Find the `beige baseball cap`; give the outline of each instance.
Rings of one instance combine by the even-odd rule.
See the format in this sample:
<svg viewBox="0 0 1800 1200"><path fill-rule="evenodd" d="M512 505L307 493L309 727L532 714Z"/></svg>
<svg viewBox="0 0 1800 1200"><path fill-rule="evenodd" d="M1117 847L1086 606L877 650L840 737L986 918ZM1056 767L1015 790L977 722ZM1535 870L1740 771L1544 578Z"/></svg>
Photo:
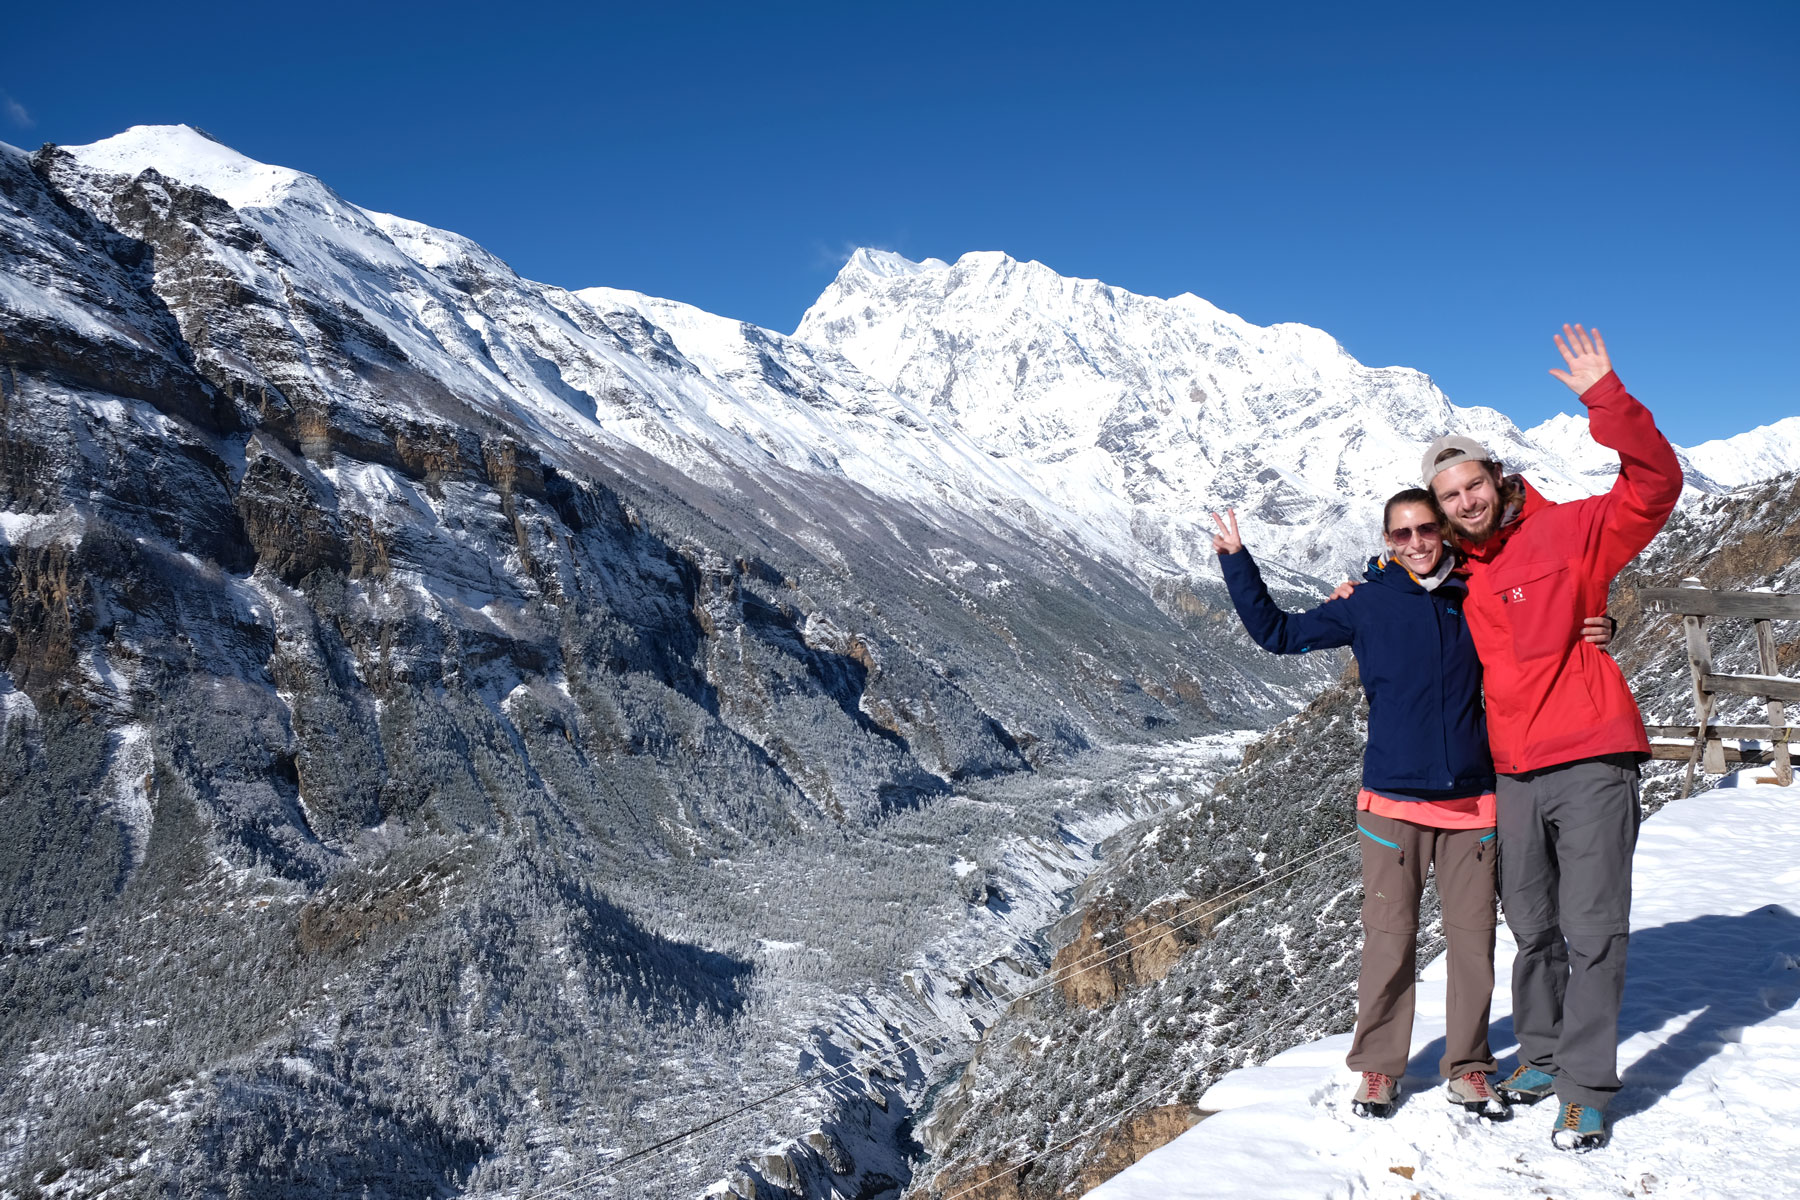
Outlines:
<svg viewBox="0 0 1800 1200"><path fill-rule="evenodd" d="M1493 458L1481 443L1466 436L1450 434L1435 439L1426 450L1422 459L1422 482L1429 489L1436 474L1448 468L1470 461L1493 463Z"/></svg>

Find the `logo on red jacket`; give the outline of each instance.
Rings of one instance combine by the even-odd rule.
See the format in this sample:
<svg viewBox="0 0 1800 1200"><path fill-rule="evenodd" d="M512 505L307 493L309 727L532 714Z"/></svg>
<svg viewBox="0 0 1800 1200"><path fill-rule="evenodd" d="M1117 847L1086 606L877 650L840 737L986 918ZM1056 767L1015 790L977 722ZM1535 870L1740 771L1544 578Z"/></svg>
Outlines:
<svg viewBox="0 0 1800 1200"><path fill-rule="evenodd" d="M1516 586L1507 590L1502 596L1502 602L1508 604L1521 602L1526 599L1525 591L1522 586Z"/></svg>

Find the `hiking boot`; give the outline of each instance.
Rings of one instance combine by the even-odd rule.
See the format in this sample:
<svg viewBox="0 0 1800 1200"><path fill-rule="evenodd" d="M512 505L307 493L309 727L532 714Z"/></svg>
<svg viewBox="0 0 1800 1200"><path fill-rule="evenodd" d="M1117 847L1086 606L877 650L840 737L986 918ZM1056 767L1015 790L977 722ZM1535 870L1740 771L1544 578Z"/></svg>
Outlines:
<svg viewBox="0 0 1800 1200"><path fill-rule="evenodd" d="M1552 1132L1552 1143L1560 1149L1584 1152L1604 1145L1607 1139L1604 1111L1573 1102L1563 1102Z"/></svg>
<svg viewBox="0 0 1800 1200"><path fill-rule="evenodd" d="M1479 1071L1471 1071L1448 1081L1446 1091L1449 1102L1485 1119L1495 1121L1506 1120L1511 1116L1510 1109L1505 1103L1490 1087L1486 1074Z"/></svg>
<svg viewBox="0 0 1800 1200"><path fill-rule="evenodd" d="M1393 1077L1377 1072L1363 1072L1358 1086L1352 1098L1351 1107L1357 1115L1365 1117L1386 1118L1394 1111L1396 1095L1396 1082Z"/></svg>
<svg viewBox="0 0 1800 1200"><path fill-rule="evenodd" d="M1554 1077L1534 1068L1520 1066L1506 1079L1495 1084L1494 1089L1503 1100L1511 1104L1533 1104L1552 1094L1554 1089Z"/></svg>

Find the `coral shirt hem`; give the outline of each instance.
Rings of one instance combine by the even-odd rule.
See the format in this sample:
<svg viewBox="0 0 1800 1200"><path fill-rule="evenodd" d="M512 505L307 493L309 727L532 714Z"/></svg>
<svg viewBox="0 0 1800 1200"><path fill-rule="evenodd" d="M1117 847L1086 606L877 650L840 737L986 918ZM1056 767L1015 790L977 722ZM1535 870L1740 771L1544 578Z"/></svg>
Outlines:
<svg viewBox="0 0 1800 1200"><path fill-rule="evenodd" d="M1425 801L1415 800L1396 800L1365 788L1357 796L1357 809L1422 826L1440 829L1486 829L1495 827L1497 820L1496 796L1493 792L1453 799Z"/></svg>

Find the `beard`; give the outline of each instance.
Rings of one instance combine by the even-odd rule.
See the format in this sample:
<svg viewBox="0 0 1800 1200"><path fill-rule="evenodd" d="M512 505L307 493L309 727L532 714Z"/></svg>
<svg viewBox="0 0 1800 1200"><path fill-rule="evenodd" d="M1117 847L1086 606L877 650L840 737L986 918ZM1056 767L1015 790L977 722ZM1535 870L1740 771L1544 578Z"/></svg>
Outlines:
<svg viewBox="0 0 1800 1200"><path fill-rule="evenodd" d="M1496 504L1491 506L1477 521L1471 522L1459 517L1452 516L1450 520L1458 535L1464 541L1471 544L1478 544L1487 540L1498 531L1503 514L1500 506Z"/></svg>

